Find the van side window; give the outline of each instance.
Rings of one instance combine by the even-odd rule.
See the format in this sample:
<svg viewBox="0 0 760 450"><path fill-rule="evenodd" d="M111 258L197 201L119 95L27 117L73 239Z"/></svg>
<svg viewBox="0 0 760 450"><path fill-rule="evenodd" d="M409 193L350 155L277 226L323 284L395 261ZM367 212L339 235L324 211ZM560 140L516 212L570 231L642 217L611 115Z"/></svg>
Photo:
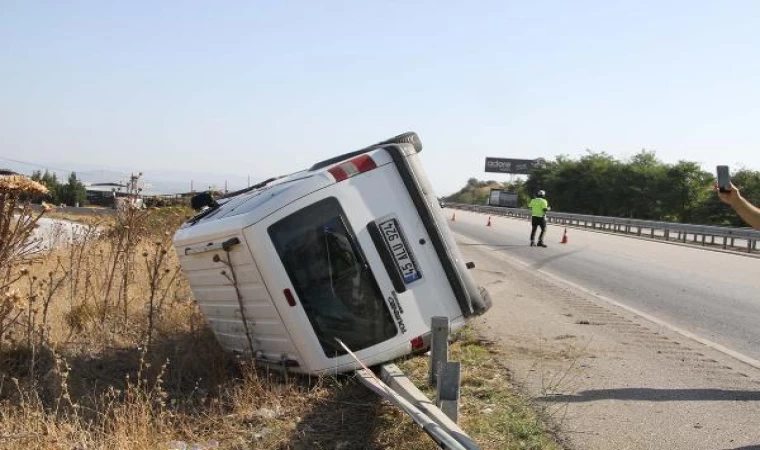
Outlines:
<svg viewBox="0 0 760 450"><path fill-rule="evenodd" d="M327 198L302 209L270 226L268 232L326 356L335 357L346 353L334 339L339 338L353 351L359 351L394 337L397 333L397 329L374 276L360 248L337 198Z"/></svg>

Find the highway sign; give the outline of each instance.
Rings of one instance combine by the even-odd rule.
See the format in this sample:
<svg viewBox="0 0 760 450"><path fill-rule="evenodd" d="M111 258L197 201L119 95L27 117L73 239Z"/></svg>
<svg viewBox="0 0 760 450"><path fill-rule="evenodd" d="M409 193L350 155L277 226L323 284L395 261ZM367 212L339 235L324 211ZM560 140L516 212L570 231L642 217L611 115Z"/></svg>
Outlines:
<svg viewBox="0 0 760 450"><path fill-rule="evenodd" d="M544 163L544 159L533 159L535 160L487 157L485 167L486 172L504 173L515 174L529 174L532 169L543 167Z"/></svg>

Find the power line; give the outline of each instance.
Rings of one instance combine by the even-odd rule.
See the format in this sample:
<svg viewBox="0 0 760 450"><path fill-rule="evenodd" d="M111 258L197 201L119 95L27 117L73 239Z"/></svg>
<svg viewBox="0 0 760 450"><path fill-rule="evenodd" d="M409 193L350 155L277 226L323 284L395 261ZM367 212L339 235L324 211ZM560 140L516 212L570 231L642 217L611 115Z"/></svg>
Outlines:
<svg viewBox="0 0 760 450"><path fill-rule="evenodd" d="M60 168L42 164L29 162L6 157L0 156L0 160L12 162L25 165L47 170L51 170L56 172L81 173L106 172L119 175L121 177L127 177L130 175L125 172L123 172L112 170L101 169L83 170L76 170Z"/></svg>
<svg viewBox="0 0 760 450"><path fill-rule="evenodd" d="M22 164L30 166L58 171L65 172L77 172L72 170L53 167L48 165L45 165L23 161L5 157L0 157L0 160L2 160Z"/></svg>

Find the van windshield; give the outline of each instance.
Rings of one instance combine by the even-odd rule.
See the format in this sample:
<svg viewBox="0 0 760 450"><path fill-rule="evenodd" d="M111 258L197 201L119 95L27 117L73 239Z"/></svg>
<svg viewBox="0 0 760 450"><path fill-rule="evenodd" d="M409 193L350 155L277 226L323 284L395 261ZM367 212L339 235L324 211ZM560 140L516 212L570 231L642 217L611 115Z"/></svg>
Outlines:
<svg viewBox="0 0 760 450"><path fill-rule="evenodd" d="M339 338L353 351L358 351L387 340L397 334L396 327L374 276L359 247L337 199L327 198L311 205L279 221L269 228L269 234L326 356L333 357L346 353L334 339Z"/></svg>

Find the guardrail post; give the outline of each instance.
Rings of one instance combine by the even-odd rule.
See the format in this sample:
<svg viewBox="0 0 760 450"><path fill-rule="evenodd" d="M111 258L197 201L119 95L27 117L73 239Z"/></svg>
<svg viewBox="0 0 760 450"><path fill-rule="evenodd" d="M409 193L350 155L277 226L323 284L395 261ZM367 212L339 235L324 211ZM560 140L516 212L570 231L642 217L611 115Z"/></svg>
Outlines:
<svg viewBox="0 0 760 450"><path fill-rule="evenodd" d="M727 242L728 238L724 236L723 239L723 249L726 249L727 247Z"/></svg>
<svg viewBox="0 0 760 450"><path fill-rule="evenodd" d="M735 245L735 238L732 237L731 240L731 247L734 247Z"/></svg>
<svg viewBox="0 0 760 450"><path fill-rule="evenodd" d="M711 245L714 245L715 243L715 235L711 235Z"/></svg>
<svg viewBox="0 0 760 450"><path fill-rule="evenodd" d="M435 316L431 320L431 343L429 373L429 383L432 387L437 385L440 368L448 361L448 349L449 321L448 317Z"/></svg>
<svg viewBox="0 0 760 450"><path fill-rule="evenodd" d="M701 243L702 246L705 246L706 237L707 236L703 234L702 236Z"/></svg>
<svg viewBox="0 0 760 450"><path fill-rule="evenodd" d="M752 251L753 244L751 239L748 239L747 242L747 252L749 253L753 252Z"/></svg>
<svg viewBox="0 0 760 450"><path fill-rule="evenodd" d="M665 229L664 232L664 238L667 242L669 239L669 229Z"/></svg>
<svg viewBox="0 0 760 450"><path fill-rule="evenodd" d="M436 404L453 422L457 423L458 419L459 402L460 394L461 368L460 362L446 362L441 366L440 375L440 379L437 388Z"/></svg>

